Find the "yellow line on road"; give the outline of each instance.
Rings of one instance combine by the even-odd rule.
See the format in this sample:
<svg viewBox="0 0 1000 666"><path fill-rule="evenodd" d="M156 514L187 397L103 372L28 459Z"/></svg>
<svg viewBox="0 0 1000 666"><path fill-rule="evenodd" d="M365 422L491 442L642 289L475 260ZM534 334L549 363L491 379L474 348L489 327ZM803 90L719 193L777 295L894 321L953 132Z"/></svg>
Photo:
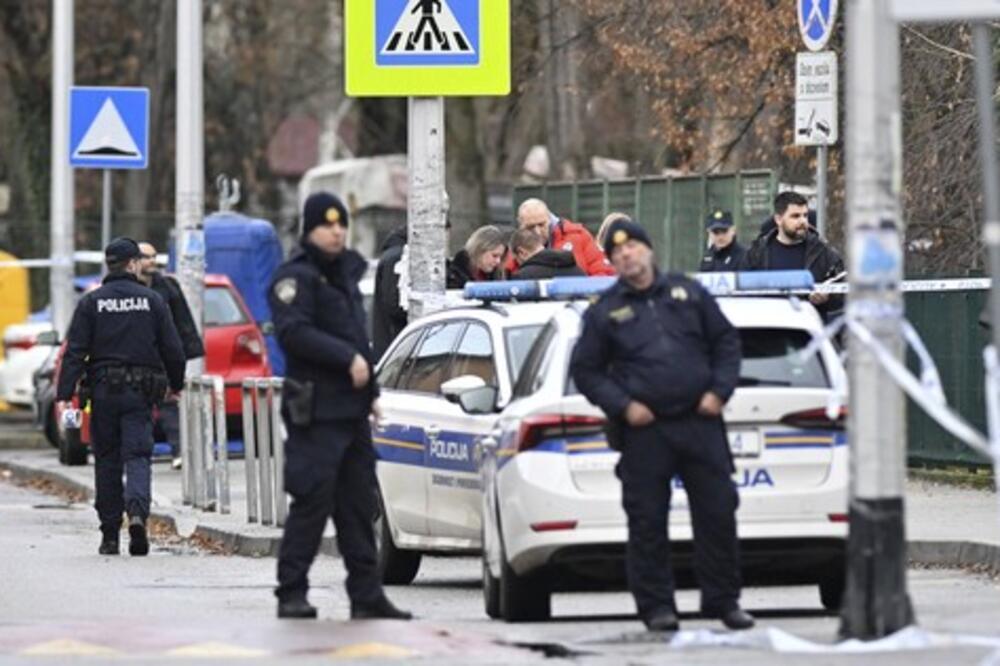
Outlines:
<svg viewBox="0 0 1000 666"><path fill-rule="evenodd" d="M106 656L119 654L117 650L101 645L70 639L57 639L35 645L22 650L19 654L29 656Z"/></svg>

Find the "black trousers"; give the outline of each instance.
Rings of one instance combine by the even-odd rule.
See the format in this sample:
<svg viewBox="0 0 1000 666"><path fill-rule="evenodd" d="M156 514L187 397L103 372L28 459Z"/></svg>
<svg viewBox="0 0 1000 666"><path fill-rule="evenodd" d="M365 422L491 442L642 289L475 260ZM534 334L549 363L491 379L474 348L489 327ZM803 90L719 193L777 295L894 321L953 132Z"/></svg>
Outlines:
<svg viewBox="0 0 1000 666"><path fill-rule="evenodd" d="M110 391L106 382L96 384L93 390L90 431L95 464L96 507L102 531L117 533L121 526L123 512L146 519L149 514L151 499L151 471L150 460L153 450L152 420L151 407L147 399L133 388L126 386L117 392Z"/></svg>
<svg viewBox="0 0 1000 666"><path fill-rule="evenodd" d="M383 590L377 571L377 556L374 533L374 521L377 509L375 465L376 461L368 419L315 423L308 428L297 427L285 418L287 430L285 488L293 498L279 551L276 596L282 601L304 598L309 588L308 572L318 552L327 521L332 518L335 525L338 547L347 570L346 589L351 602L357 604L373 603L382 597Z"/></svg>
<svg viewBox="0 0 1000 666"><path fill-rule="evenodd" d="M688 495L694 540L694 569L701 591L701 610L708 615L717 615L738 606L741 581L735 513L740 501L731 476L733 467L723 420L692 415L672 420L660 420L644 428L625 427L625 445L616 471L623 484L623 505L628 517L629 536L626 557L626 569L629 588L635 599L640 617L647 618L661 610L676 610L674 599L675 586L670 555L668 517L673 479L678 474Z"/></svg>

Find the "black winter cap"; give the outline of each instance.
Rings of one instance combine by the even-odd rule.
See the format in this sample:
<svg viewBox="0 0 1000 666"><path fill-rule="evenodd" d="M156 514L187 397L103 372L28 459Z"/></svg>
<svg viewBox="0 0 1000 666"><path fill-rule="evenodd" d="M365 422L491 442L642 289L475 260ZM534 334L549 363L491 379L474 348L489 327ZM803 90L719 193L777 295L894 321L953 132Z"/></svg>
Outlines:
<svg viewBox="0 0 1000 666"><path fill-rule="evenodd" d="M142 253L137 243L133 239L125 237L118 237L111 241L105 249L105 261L109 263L115 263L141 257Z"/></svg>
<svg viewBox="0 0 1000 666"><path fill-rule="evenodd" d="M608 229L604 241L604 247L605 255L610 259L613 249L617 246L622 245L630 240L636 240L646 245L652 249L652 243L650 238L646 231L638 224L627 218L623 218L613 221Z"/></svg>
<svg viewBox="0 0 1000 666"><path fill-rule="evenodd" d="M338 223L347 228L349 221L349 214L342 201L338 197L328 192L322 191L310 195L304 204L302 233L303 237L307 236L312 230L321 225L334 223Z"/></svg>

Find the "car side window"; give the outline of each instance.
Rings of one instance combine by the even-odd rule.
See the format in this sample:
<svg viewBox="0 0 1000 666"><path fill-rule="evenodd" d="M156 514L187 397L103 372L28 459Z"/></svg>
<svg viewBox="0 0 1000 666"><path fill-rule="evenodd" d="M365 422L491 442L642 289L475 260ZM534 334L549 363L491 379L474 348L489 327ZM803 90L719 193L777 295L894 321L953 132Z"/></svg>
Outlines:
<svg viewBox="0 0 1000 666"><path fill-rule="evenodd" d="M473 375L483 379L487 385L497 386L497 380L492 341L488 328L478 323L470 323L467 328L455 353L454 364L450 374L451 378L466 375Z"/></svg>
<svg viewBox="0 0 1000 666"><path fill-rule="evenodd" d="M552 340L556 332L555 322L549 322L538 335L525 360L514 387L513 395L515 399L530 395L540 388L542 376L540 372L543 366L543 362L546 358Z"/></svg>
<svg viewBox="0 0 1000 666"><path fill-rule="evenodd" d="M453 353L460 334L465 326L465 322L455 322L444 324L435 324L427 327L427 332L420 343L416 352L412 357L412 362L399 383L399 388L411 391L427 393L439 393L441 384L451 377L450 369Z"/></svg>
<svg viewBox="0 0 1000 666"><path fill-rule="evenodd" d="M391 354L382 365L377 376L378 385L385 388L396 388L399 378L404 374L404 370L407 366L414 348L424 331L422 328L411 333L393 350Z"/></svg>

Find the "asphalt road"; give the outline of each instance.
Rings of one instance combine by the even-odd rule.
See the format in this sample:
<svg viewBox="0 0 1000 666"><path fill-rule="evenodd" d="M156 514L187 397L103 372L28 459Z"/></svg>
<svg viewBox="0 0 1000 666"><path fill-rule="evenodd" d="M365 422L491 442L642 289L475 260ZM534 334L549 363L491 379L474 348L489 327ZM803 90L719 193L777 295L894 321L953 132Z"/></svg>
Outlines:
<svg viewBox="0 0 1000 666"><path fill-rule="evenodd" d="M390 597L419 616L419 622L347 622L348 606L342 589L343 571L338 559L322 558L314 569L311 600L322 609L320 622L276 621L273 595L274 560L212 555L176 538L158 540L149 558L102 557L95 554L99 538L93 508L0 481L0 663L104 663L110 658L156 663L217 663L220 657L257 663L329 663L333 660L359 659L377 663L416 660L439 663L537 663L678 664L871 663L875 654L843 655L774 652L771 642L791 635L830 645L839 622L821 611L814 587L745 590L744 605L758 615L760 629L736 637L755 646L670 647L667 637L643 633L626 593L561 594L554 597L555 620L541 624L510 625L489 621L482 612L478 560L427 558L413 586L389 588ZM878 654L880 664L985 664L1000 645L1000 582L988 577L949 569L911 571L911 590L924 632L911 638L933 642L922 649ZM733 638L715 623L692 616L698 600L692 591L679 594L684 633L676 639L699 642ZM958 633L987 638L980 646L955 644Z"/></svg>

